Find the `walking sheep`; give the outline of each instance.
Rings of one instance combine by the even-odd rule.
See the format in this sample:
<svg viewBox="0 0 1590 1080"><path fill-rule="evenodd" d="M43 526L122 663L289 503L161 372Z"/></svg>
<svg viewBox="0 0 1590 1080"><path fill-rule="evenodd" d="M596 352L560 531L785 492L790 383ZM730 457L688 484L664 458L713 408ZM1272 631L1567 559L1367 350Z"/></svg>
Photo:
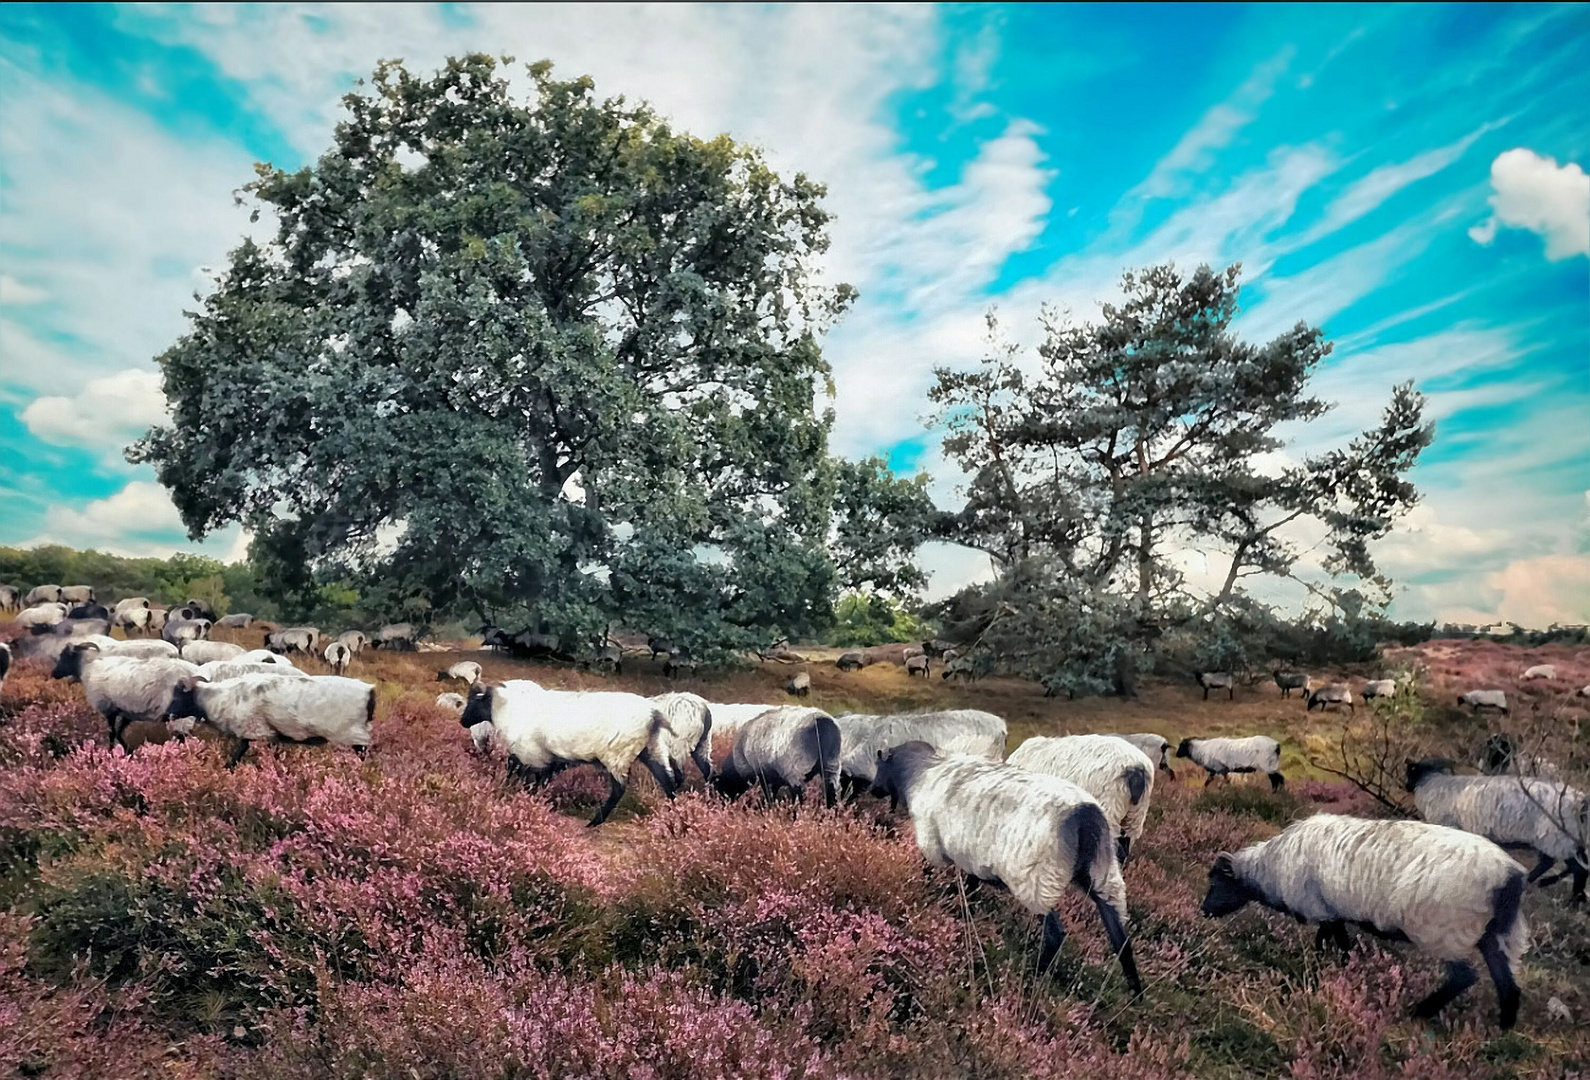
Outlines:
<svg viewBox="0 0 1590 1080"><path fill-rule="evenodd" d="M233 742L229 766L239 763L253 741L312 743L351 747L362 754L370 744L375 708L375 687L361 681L334 676L284 677L274 674L250 674L212 684L195 675L179 680L171 694L166 712L175 719L190 718L196 723L206 723Z"/></svg>
<svg viewBox="0 0 1590 1080"><path fill-rule="evenodd" d="M909 656L905 662L906 672L908 676L920 674L923 678L928 678L930 674L929 658L924 655Z"/></svg>
<svg viewBox="0 0 1590 1080"><path fill-rule="evenodd" d="M217 620L215 625L219 628L228 629L246 629L253 623L254 619L252 615L247 613L231 613Z"/></svg>
<svg viewBox="0 0 1590 1080"><path fill-rule="evenodd" d="M1556 681L1556 667L1551 664L1529 666L1523 673L1520 681L1528 681L1539 680Z"/></svg>
<svg viewBox="0 0 1590 1080"><path fill-rule="evenodd" d="M373 636L372 643L376 648L403 651L414 651L417 647L417 634L411 623L404 622L381 626Z"/></svg>
<svg viewBox="0 0 1590 1080"><path fill-rule="evenodd" d="M731 752L715 780L718 789L731 799L745 792L753 783L759 784L769 799L788 789L798 800L808 780L819 777L826 806L835 806L840 764L841 739L833 718L820 709L786 706L767 709L742 726Z"/></svg>
<svg viewBox="0 0 1590 1080"><path fill-rule="evenodd" d="M1194 677L1203 690L1203 700L1208 700L1211 690L1225 689L1228 693L1228 700L1234 700L1234 675L1224 672L1197 672Z"/></svg>
<svg viewBox="0 0 1590 1080"><path fill-rule="evenodd" d="M645 764L665 793L673 792L672 776L650 754L648 749L656 729L665 720L653 701L630 693L551 691L529 680L511 680L498 685L479 683L472 688L459 722L467 729L489 721L508 751L508 777L526 779L537 788L565 768L586 762L604 768L609 778L609 796L588 825L595 827L605 821L624 795L631 766L638 760Z"/></svg>
<svg viewBox="0 0 1590 1080"><path fill-rule="evenodd" d="M1038 969L1047 972L1067 933L1055 909L1065 891L1074 886L1092 900L1132 993L1141 994L1142 986L1124 924L1126 901L1124 882L1108 834L1105 812L1089 794L1070 781L972 757L936 755L928 744L915 741L883 753L879 763L873 791L905 807L912 820L919 849L930 865L953 867L977 879L1008 889L1027 910L1043 917L1043 940Z"/></svg>
<svg viewBox="0 0 1590 1080"><path fill-rule="evenodd" d="M787 693L792 696L805 697L809 694L811 682L809 672L799 672L792 676L788 681L785 688Z"/></svg>
<svg viewBox="0 0 1590 1080"><path fill-rule="evenodd" d="M1066 779L1089 793L1099 802L1116 843L1116 857L1123 867L1128 860L1132 846L1142 836L1149 807L1155 769L1153 761L1135 747L1114 736L1087 734L1061 737L1035 737L1025 740L1008 758L1009 765Z"/></svg>
<svg viewBox="0 0 1590 1080"><path fill-rule="evenodd" d="M353 658L352 650L345 644L339 640L334 640L326 644L323 654L324 660L333 670L336 675L343 675Z"/></svg>
<svg viewBox="0 0 1590 1080"><path fill-rule="evenodd" d="M1345 684L1328 684L1309 691L1306 697L1306 711L1312 711L1317 707L1323 712L1327 707L1346 705L1355 715L1356 709L1350 688Z"/></svg>
<svg viewBox="0 0 1590 1080"><path fill-rule="evenodd" d="M1423 820L1476 834L1502 846L1526 848L1538 853L1538 861L1526 879L1546 887L1568 874L1572 879L1570 904L1583 904L1586 900L1586 886L1590 879L1590 802L1583 793L1559 781L1517 776L1452 776L1453 763L1447 759L1429 758L1406 764L1406 786L1414 796L1416 808ZM1560 859L1566 869L1546 880L1541 877Z"/></svg>
<svg viewBox="0 0 1590 1080"><path fill-rule="evenodd" d="M1438 989L1414 1006L1416 1016L1429 1019L1478 979L1468 958L1478 949L1499 992L1501 1027L1512 1027L1520 1005L1515 967L1529 945L1528 927L1520 910L1524 873L1500 848L1485 839L1457 830L1419 822L1360 819L1320 813L1291 825L1278 836L1215 860L1202 910L1209 918L1231 915L1253 900L1303 922L1319 923L1316 948L1330 942L1347 949L1347 923L1355 923L1378 935L1409 940L1422 951L1446 962L1446 979Z"/></svg>
<svg viewBox="0 0 1590 1080"><path fill-rule="evenodd" d="M1361 697L1366 701L1379 698L1389 698L1395 695L1397 686L1396 679L1368 680L1361 691Z"/></svg>
<svg viewBox="0 0 1590 1080"><path fill-rule="evenodd" d="M841 740L841 776L849 783L870 786L876 774L878 754L916 740L926 742L942 755L961 754L981 757L995 762L1004 760L1008 726L1000 716L980 710L959 709L887 715L843 714L834 718Z"/></svg>
<svg viewBox="0 0 1590 1080"><path fill-rule="evenodd" d="M1310 689L1311 678L1305 673L1277 670L1272 674L1277 685L1281 690L1283 698L1289 698L1292 690L1300 690L1306 693Z"/></svg>
<svg viewBox="0 0 1590 1080"><path fill-rule="evenodd" d="M1280 749L1276 740L1261 735L1237 738L1183 739L1176 751L1176 757L1189 759L1207 771L1206 785L1218 777L1227 776L1231 773L1263 772L1267 774L1274 791L1286 783L1280 771Z"/></svg>
<svg viewBox="0 0 1590 1080"><path fill-rule="evenodd" d="M62 587L54 584L47 584L34 587L26 595L23 601L24 607L31 607L44 603L62 603Z"/></svg>
<svg viewBox="0 0 1590 1080"><path fill-rule="evenodd" d="M317 628L304 626L288 628L269 633L265 636L265 648L274 653L285 654L291 651L297 651L310 656L318 655L323 636Z"/></svg>
<svg viewBox="0 0 1590 1080"><path fill-rule="evenodd" d="M1458 706L1468 705L1476 714L1484 709L1494 709L1505 715L1510 712L1504 691L1491 689L1493 690L1472 690L1458 696L1457 701Z"/></svg>

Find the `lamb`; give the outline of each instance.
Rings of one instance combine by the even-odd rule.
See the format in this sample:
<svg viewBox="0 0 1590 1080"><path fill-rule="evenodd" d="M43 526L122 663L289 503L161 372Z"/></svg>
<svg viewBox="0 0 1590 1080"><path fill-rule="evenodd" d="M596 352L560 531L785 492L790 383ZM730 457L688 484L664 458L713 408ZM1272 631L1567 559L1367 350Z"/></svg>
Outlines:
<svg viewBox="0 0 1590 1080"><path fill-rule="evenodd" d="M887 715L843 714L834 718L841 740L841 777L854 784L870 785L876 774L879 753L913 741L925 742L939 753L978 756L995 762L1004 760L1007 732L1006 722L997 715L979 710L962 709Z"/></svg>
<svg viewBox="0 0 1590 1080"><path fill-rule="evenodd" d="M1468 705L1475 713L1487 708L1494 709L1505 715L1510 712L1504 692L1500 690L1472 690L1458 696L1457 701L1458 706Z"/></svg>
<svg viewBox="0 0 1590 1080"><path fill-rule="evenodd" d="M213 684L246 675L271 675L282 677L311 678L308 674L288 665L247 661L240 657L232 660L217 660L198 665L198 674Z"/></svg>
<svg viewBox="0 0 1590 1080"><path fill-rule="evenodd" d="M592 762L607 771L610 795L588 824L594 828L606 820L623 796L630 768L638 760L645 764L666 794L674 791L670 773L648 753L655 731L666 720L654 702L633 693L549 691L529 680L511 680L501 684L477 683L471 690L459 722L467 729L488 721L507 748L509 778L526 776L537 787L565 767Z"/></svg>
<svg viewBox="0 0 1590 1080"><path fill-rule="evenodd" d="M188 640L181 645L181 656L195 664L200 665L213 661L225 661L236 660L246 652L241 646L230 643L206 640Z"/></svg>
<svg viewBox="0 0 1590 1080"><path fill-rule="evenodd" d="M1512 1027L1520 1005L1515 966L1529 946L1529 930L1520 909L1524 873L1502 850L1488 840L1458 830L1421 822L1360 819L1328 814L1317 814L1291 825L1276 837L1216 858L1201 911L1208 917L1228 916L1254 900L1303 922L1319 923L1316 948L1332 941L1345 952L1349 922L1378 935L1410 940L1419 950L1446 962L1445 983L1414 1007L1415 1016L1428 1019L1474 984L1477 978L1469 958L1477 947L1499 992L1501 1027Z"/></svg>
<svg viewBox="0 0 1590 1080"><path fill-rule="evenodd" d="M96 597L94 587L85 585L61 587L58 599L62 602L75 605L93 603Z"/></svg>
<svg viewBox="0 0 1590 1080"><path fill-rule="evenodd" d="M1542 888L1569 874L1573 878L1569 903L1584 904L1590 873L1590 802L1584 794L1559 781L1517 776L1452 776L1453 763L1447 759L1428 758L1418 762L1408 761L1406 783L1421 817L1427 821L1483 836L1497 844L1534 850L1539 859L1526 880L1534 883L1560 859L1567 869L1541 882Z"/></svg>
<svg viewBox="0 0 1590 1080"><path fill-rule="evenodd" d="M1272 673L1277 686L1281 689L1283 698L1289 698L1292 690L1302 690L1306 693L1310 688L1311 679L1306 673L1283 671L1278 669Z"/></svg>
<svg viewBox="0 0 1590 1080"><path fill-rule="evenodd" d="M1169 762L1169 741L1163 736L1153 733L1136 733L1134 734L1119 734L1112 737L1124 740L1144 753L1151 761L1156 763L1157 769L1166 773L1174 780L1175 774Z"/></svg>
<svg viewBox="0 0 1590 1080"><path fill-rule="evenodd" d="M785 688L787 693L793 696L804 697L808 696L810 690L811 680L808 672L799 672L792 676L788 681Z"/></svg>
<svg viewBox="0 0 1590 1080"><path fill-rule="evenodd" d="M841 671L849 671L858 670L865 665L864 655L859 651L851 651L841 654L835 664Z"/></svg>
<svg viewBox="0 0 1590 1080"><path fill-rule="evenodd" d="M67 606L57 602L48 602L28 606L16 615L14 622L18 627L29 628L47 628L63 622L67 617Z"/></svg>
<svg viewBox="0 0 1590 1080"><path fill-rule="evenodd" d="M353 657L350 649L343 642L334 640L328 643L325 647L323 655L324 659L336 675L340 676L344 674Z"/></svg>
<svg viewBox="0 0 1590 1080"><path fill-rule="evenodd" d="M385 625L377 630L372 640L373 645L377 648L405 651L414 651L416 647L416 634L412 624L405 622Z"/></svg>
<svg viewBox="0 0 1590 1080"><path fill-rule="evenodd" d="M265 639L265 647L273 653L285 654L290 651L296 651L313 656L319 654L321 641L323 636L317 628L304 626L288 628L268 634Z"/></svg>
<svg viewBox="0 0 1590 1080"><path fill-rule="evenodd" d="M1219 672L1197 672L1195 676L1196 681L1203 689L1203 699L1208 700L1211 690L1224 689L1228 691L1228 700L1234 699L1234 677L1231 673Z"/></svg>
<svg viewBox="0 0 1590 1080"><path fill-rule="evenodd" d="M695 694L677 692L659 695L651 698L664 718L664 723L656 729L649 750L652 757L668 769L676 787L684 781L684 761L693 760L704 781L712 779L712 743L713 723L712 708L706 700Z"/></svg>
<svg viewBox="0 0 1590 1080"><path fill-rule="evenodd" d="M1237 738L1183 739L1176 752L1176 757L1189 759L1207 771L1207 784L1217 777L1227 776L1231 773L1266 772L1274 790L1281 788L1285 782L1280 770L1280 749L1276 740L1261 735Z"/></svg>
<svg viewBox="0 0 1590 1080"><path fill-rule="evenodd" d="M9 612L18 611L22 605L22 592L17 586L6 584L0 586L0 611Z"/></svg>
<svg viewBox="0 0 1590 1080"><path fill-rule="evenodd" d="M254 622L254 617L247 613L233 613L223 617L216 622L217 627L228 629L246 629Z"/></svg>
<svg viewBox="0 0 1590 1080"><path fill-rule="evenodd" d="M207 638L210 630L210 621L202 619L190 619L174 616L167 620L161 632L163 639L181 647L188 642Z"/></svg>
<svg viewBox="0 0 1590 1080"><path fill-rule="evenodd" d="M929 864L953 867L973 877L1008 889L1026 909L1043 917L1043 943L1039 959L1040 972L1048 970L1066 935L1055 908L1067 887L1075 886L1093 901L1132 993L1141 994L1142 987L1124 923L1126 900L1124 881L1107 835L1105 812L1087 792L1067 780L969 756L938 756L927 743L911 742L882 754L873 790L907 809L913 821L918 847Z"/></svg>
<svg viewBox="0 0 1590 1080"><path fill-rule="evenodd" d="M791 706L769 708L742 726L730 755L715 780L720 791L731 799L758 782L769 799L788 789L799 800L807 780L819 777L826 806L834 807L840 766L841 739L833 718L821 709Z"/></svg>
<svg viewBox="0 0 1590 1080"><path fill-rule="evenodd" d="M471 686L480 681L483 675L483 670L478 663L471 661L463 661L454 664L447 668L438 672L437 681L460 680Z"/></svg>
<svg viewBox="0 0 1590 1080"><path fill-rule="evenodd" d="M81 683L87 700L106 719L112 745L120 741L126 725L136 721L159 721L165 719L173 687L182 679L197 674L197 666L180 659L103 656L93 644L74 644L63 650L52 672L54 678L75 679Z"/></svg>
<svg viewBox="0 0 1590 1080"><path fill-rule="evenodd" d="M905 664L906 672L908 676L919 674L924 678L928 678L930 673L929 666L929 660L924 654L907 657Z"/></svg>
<svg viewBox="0 0 1590 1080"><path fill-rule="evenodd" d="M1520 681L1531 681L1539 679L1550 681L1555 681L1557 676L1555 666L1551 664L1529 666L1523 673Z"/></svg>
<svg viewBox="0 0 1590 1080"><path fill-rule="evenodd" d="M1345 684L1326 684L1309 691L1306 697L1306 711L1311 711L1318 707L1322 711L1331 706L1347 705L1351 713L1356 713L1356 707L1349 687Z"/></svg>
<svg viewBox="0 0 1590 1080"><path fill-rule="evenodd" d="M358 657L369 644L369 638L360 630L347 630L338 635L337 640L346 646L354 657Z"/></svg>
<svg viewBox="0 0 1590 1080"><path fill-rule="evenodd" d="M54 584L47 584L34 587L26 595L23 601L24 607L32 607L39 604L48 603L62 603L62 587Z"/></svg>
<svg viewBox="0 0 1590 1080"><path fill-rule="evenodd" d="M1389 698L1395 696L1397 685L1396 680L1388 678L1368 681L1361 690L1361 697L1366 701L1378 698Z"/></svg>
<svg viewBox="0 0 1590 1080"><path fill-rule="evenodd" d="M170 696L166 711L173 718L191 718L197 723L206 723L233 742L229 766L241 761L252 741L325 743L351 747L362 754L369 748L376 701L375 687L361 681L332 676L294 678L271 674L251 674L210 684L195 674L178 680Z"/></svg>
<svg viewBox="0 0 1590 1080"><path fill-rule="evenodd" d="M1054 776L1073 782L1095 798L1103 810L1112 835L1116 838L1116 858L1123 867L1128 862L1132 845L1143 836L1155 772L1154 762L1134 746L1112 736L1087 734L1061 737L1034 737L1026 740L1007 758L1010 765Z"/></svg>

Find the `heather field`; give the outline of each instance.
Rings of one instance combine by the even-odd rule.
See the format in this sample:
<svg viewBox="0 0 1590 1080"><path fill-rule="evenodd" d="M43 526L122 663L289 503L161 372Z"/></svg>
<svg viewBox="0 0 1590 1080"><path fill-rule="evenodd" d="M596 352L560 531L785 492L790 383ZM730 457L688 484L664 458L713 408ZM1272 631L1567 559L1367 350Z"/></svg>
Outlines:
<svg viewBox="0 0 1590 1080"><path fill-rule="evenodd" d="M924 867L906 825L870 796L840 808L721 800L698 785L670 804L640 771L611 824L584 828L605 784L586 768L563 774L543 796L505 786L502 764L474 756L454 714L433 704L450 653L368 654L349 673L380 685L376 738L368 757L320 748L257 748L234 770L204 738L107 751L104 725L76 688L23 663L5 681L0 728L0 1075L60 1077L783 1077L1562 1077L1590 1071L1590 916L1565 906L1565 885L1525 897L1536 941L1524 964L1522 1019L1509 1034L1497 1030L1494 992L1485 981L1432 1025L1408 1019L1407 1006L1440 978L1436 961L1359 935L1350 961L1315 960L1312 930L1254 909L1217 923L1197 913L1211 858L1312 812L1387 813L1374 799L1318 767L1341 736L1343 717L1306 713L1267 682L1237 688L1236 701L1202 701L1192 684L1151 683L1140 701L1046 699L1032 685L995 679L964 685L910 679L892 664L847 674L814 659L811 703L833 711L966 703L1004 714L1014 743L1033 733L1156 730L1168 736L1264 732L1283 740L1287 789L1273 795L1262 780L1207 789L1190 763L1156 787L1147 833L1125 874L1144 997L1131 1001L1087 901L1071 896L1063 913L1070 932L1052 978L1035 976L1038 924L1004 894ZM1434 642L1387 660L1422 675L1426 699L1380 706L1428 749L1470 758L1495 721L1468 719L1449 703L1467 685L1506 685L1529 663L1556 661L1564 679L1526 694L1507 724L1550 723L1582 750L1571 688L1590 682L1590 649L1520 650L1487 643ZM779 664L670 683L640 660L612 679L487 657L487 678L532 676L552 685L694 690L715 701L779 701L791 668Z"/></svg>

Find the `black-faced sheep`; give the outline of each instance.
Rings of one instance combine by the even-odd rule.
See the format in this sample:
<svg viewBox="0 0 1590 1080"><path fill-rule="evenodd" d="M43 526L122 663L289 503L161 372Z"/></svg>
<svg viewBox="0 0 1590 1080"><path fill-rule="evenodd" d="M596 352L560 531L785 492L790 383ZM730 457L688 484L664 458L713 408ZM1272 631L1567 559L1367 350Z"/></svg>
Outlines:
<svg viewBox="0 0 1590 1080"><path fill-rule="evenodd" d="M1505 715L1510 712L1504 691L1488 689L1486 690L1471 690L1457 697L1457 705L1468 706L1476 713L1484 709L1493 709Z"/></svg>
<svg viewBox="0 0 1590 1080"><path fill-rule="evenodd" d="M1290 694L1294 690L1308 691L1311 681L1310 676L1305 673L1279 670L1273 673L1274 680L1282 692L1283 698L1290 698Z"/></svg>
<svg viewBox="0 0 1590 1080"><path fill-rule="evenodd" d="M91 644L71 645L61 653L52 672L54 678L74 679L80 682L88 701L106 720L112 745L119 741L127 724L137 721L155 722L166 719L172 690L180 680L197 674L197 666L181 659L104 656Z"/></svg>
<svg viewBox="0 0 1590 1080"><path fill-rule="evenodd" d="M333 676L286 677L262 672L209 684L196 674L179 680L173 690L166 710L173 719L191 718L195 723L206 723L234 743L229 763L235 765L246 753L251 741L321 743L350 747L362 753L370 744L375 708L375 687L361 681Z"/></svg>
<svg viewBox="0 0 1590 1080"><path fill-rule="evenodd" d="M992 761L1004 760L1008 726L1000 716L980 710L960 709L887 715L845 714L834 717L841 739L841 777L855 785L870 786L875 775L879 753L915 741L926 742L942 755L962 754L982 757Z"/></svg>
<svg viewBox="0 0 1590 1080"><path fill-rule="evenodd" d="M1116 857L1124 867L1134 843L1142 837L1149 807L1155 770L1154 763L1137 748L1114 736L1086 734L1073 736L1028 738L1007 758L1009 765L1066 779L1084 789L1099 802L1116 843Z"/></svg>
<svg viewBox="0 0 1590 1080"><path fill-rule="evenodd" d="M1280 750L1277 741L1264 735L1234 738L1183 739L1176 750L1176 757L1189 759L1206 770L1208 774L1206 783L1231 773L1263 772L1267 774L1273 790L1284 786L1284 777L1280 771Z"/></svg>
<svg viewBox="0 0 1590 1080"><path fill-rule="evenodd" d="M1312 711L1318 707L1322 712L1329 707L1346 705L1351 713L1355 713L1356 708L1350 688L1343 683L1324 685L1309 691L1306 698L1306 711Z"/></svg>
<svg viewBox="0 0 1590 1080"><path fill-rule="evenodd" d="M835 806L842 742L833 718L820 709L789 706L767 709L740 728L732 750L714 781L722 793L733 798L758 783L770 799L786 789L799 799L806 782L815 777L821 780L825 805Z"/></svg>
<svg viewBox="0 0 1590 1080"><path fill-rule="evenodd" d="M1196 682L1203 688L1203 700L1208 700L1211 691L1225 689L1228 693L1228 700L1234 699L1234 689L1235 679L1231 673L1221 672L1197 672L1195 676Z"/></svg>

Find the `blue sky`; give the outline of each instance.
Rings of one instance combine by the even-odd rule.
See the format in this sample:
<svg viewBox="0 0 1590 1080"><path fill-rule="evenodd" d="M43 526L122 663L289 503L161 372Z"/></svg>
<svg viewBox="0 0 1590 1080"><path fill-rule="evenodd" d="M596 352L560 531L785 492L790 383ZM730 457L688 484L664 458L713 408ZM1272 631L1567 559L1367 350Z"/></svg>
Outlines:
<svg viewBox="0 0 1590 1080"><path fill-rule="evenodd" d="M1590 620L1590 103L1590 8L1562 6L879 7L69 6L0 6L0 543L57 541L141 554L192 547L151 472L124 464L119 447L163 413L152 358L183 330L182 310L249 226L230 196L259 160L301 165L325 146L343 93L384 56L429 69L447 55L477 48L593 75L602 91L647 98L682 127L704 135L725 131L763 147L777 167L826 180L837 219L826 272L861 288L861 301L826 343L838 383L836 449L931 470L939 499L953 503L957 478L921 424L933 365L976 360L989 307L1029 343L1043 303L1089 317L1129 265L1241 261L1247 269L1241 332L1262 339L1301 318L1321 325L1338 345L1317 386L1338 408L1287 447L1291 457L1339 442L1373 421L1391 384L1412 377L1430 396L1439 436L1416 475L1426 500L1378 552L1403 587L1396 609L1406 616L1546 622ZM938 544L925 553L940 593L987 571L974 554ZM233 529L199 548L225 557L241 550ZM1195 584L1207 553L1182 554Z"/></svg>

